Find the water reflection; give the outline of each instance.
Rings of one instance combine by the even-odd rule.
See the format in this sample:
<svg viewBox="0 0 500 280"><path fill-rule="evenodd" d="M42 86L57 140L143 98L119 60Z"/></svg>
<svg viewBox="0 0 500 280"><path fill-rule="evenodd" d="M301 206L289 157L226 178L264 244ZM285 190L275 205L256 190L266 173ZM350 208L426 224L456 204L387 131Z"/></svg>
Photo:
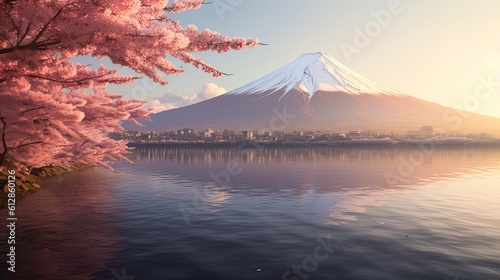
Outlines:
<svg viewBox="0 0 500 280"><path fill-rule="evenodd" d="M340 183L345 183L351 187L357 187L353 181L346 182L341 180L348 176L342 176L346 172L350 174L357 173L367 175L358 177L366 181L366 176L372 176L376 181L372 185L384 186L387 181L385 177L386 171L393 171L397 173L402 162L420 160L413 173L405 178L409 184L418 180L430 178L451 176L455 174L466 173L499 162L500 154L497 149L479 148L439 148L419 159L414 159L418 150L407 148L358 148L354 149L344 148L273 148L259 149L215 148L138 148L129 156L133 161L144 163L166 162L179 164L168 166L175 169L175 174L192 177L192 175L203 177L212 170L223 169L229 161L235 161L247 168L256 167L250 171L255 171L259 173L245 172L237 176L248 178L244 175L255 177L274 175L287 175L280 178L288 182L291 179L304 178L305 181L309 181L318 174L325 175L325 170L332 175L330 179L337 178ZM293 185L301 185L301 180L293 180Z"/></svg>
<svg viewBox="0 0 500 280"><path fill-rule="evenodd" d="M111 279L110 269L125 265L129 274L141 279L168 279L167 275L176 275L177 279L256 279L254 274L239 274L266 265L270 266L259 273L263 279L280 279L282 272L311 252L316 244L305 245L321 234L334 233L353 241L348 254L331 257L331 263L322 265L321 270L345 271L346 279L403 279L384 275L371 278L347 273L358 270L357 260L361 258L372 275L385 263L397 262L408 255L399 255L390 260L391 250L412 251L426 250L441 259L448 251L431 251L449 238L456 247L468 236L470 244L484 244L496 239L492 220L486 219L493 214L491 206L500 192L492 186L485 197L483 185L479 192L458 183L467 180L483 184L483 178L500 171L500 150L483 148L439 148L419 159L415 149L401 148L272 148L260 149L170 147L166 148L136 148L129 156L136 164L119 163L113 165L119 174L96 168L47 180L40 192L19 202L19 216L23 223L19 230L19 277L23 279ZM420 244L386 238L414 226L424 233ZM398 272L400 276L413 269L419 269L420 279L429 279L423 262L426 258L424 254L412 259L405 259L404 265L419 263L419 267L409 265ZM186 224L179 210L179 204L195 209L190 226ZM457 181L457 189L435 190L427 197L424 189ZM468 218L472 226L466 229L461 221L446 220L449 214ZM387 219L392 219L392 227L379 232L373 230L373 224L379 225ZM436 266L452 266L458 269L465 266L436 261ZM426 211L426 216L411 219L414 211ZM407 210L404 206L406 200L421 208ZM394 183L386 177L394 173L401 178ZM479 260L486 249L474 252ZM420 196L416 202L411 200L415 192ZM395 204L394 196L406 199ZM316 274L313 278L330 279L326 277ZM373 244L385 240L390 244ZM477 207L466 198L477 201Z"/></svg>
<svg viewBox="0 0 500 280"><path fill-rule="evenodd" d="M167 173L193 181L198 191L207 192L206 199L207 206L219 206L228 202L232 192L246 195L288 192L299 199L312 193L321 196L318 203L331 205L330 209L323 219L326 224L336 224L356 219L357 214L365 212L366 207L383 205L387 196L397 190L414 188L425 183L471 176L500 164L500 153L499 149L457 147L428 150L413 148L320 148L316 147L251 149L223 148L166 147L164 148L137 148L130 157L137 162L138 169L147 168L154 177ZM226 176L227 162L235 162L242 168L242 172L235 176ZM217 179L228 183L229 190L219 194L221 187ZM206 207L205 211L212 212L216 211L216 207ZM226 174L215 179L209 174Z"/></svg>
<svg viewBox="0 0 500 280"><path fill-rule="evenodd" d="M409 160L416 151L412 149L324 149L319 148L275 149L246 149L216 148L212 149L182 148L163 148L149 149L145 148L137 150L130 156L132 160L145 164L155 169L154 162L181 163L169 165L168 169L164 166L164 171L170 173L188 177L207 178L210 171L223 170L229 161L235 161L243 166L244 172L235 177L242 178L241 183L245 186L245 179L258 177L263 178L281 175L280 180L295 187L307 184L319 175L323 176L328 175L329 180L321 180L324 184L315 186L320 187L336 185L336 187L347 186L351 189L369 184L375 187L383 187L388 184L384 174L388 171L397 172L402 160ZM445 177L472 171L499 162L499 152L494 149L479 149L449 148L435 150L431 155L424 157L422 163L418 165L410 176L406 176L405 181L410 184L423 179ZM356 183L356 178L361 179L362 183ZM352 177L354 173L364 175ZM368 176L375 181L366 180Z"/></svg>
<svg viewBox="0 0 500 280"><path fill-rule="evenodd" d="M113 199L113 189L101 186L109 186L109 183L118 184L122 181L114 177L109 171L92 169L59 177L48 178L43 185L54 186L41 189L38 193L18 201L17 208L18 223L16 241L16 249L17 261L15 279L92 279L92 274L106 271L105 263L116 258L116 254L122 249L121 243L124 239L119 230L118 226L113 218L122 211L118 206L111 207ZM2 241L1 252L6 252ZM1 231L3 241L3 235L6 231ZM2 269L2 273L7 270Z"/></svg>

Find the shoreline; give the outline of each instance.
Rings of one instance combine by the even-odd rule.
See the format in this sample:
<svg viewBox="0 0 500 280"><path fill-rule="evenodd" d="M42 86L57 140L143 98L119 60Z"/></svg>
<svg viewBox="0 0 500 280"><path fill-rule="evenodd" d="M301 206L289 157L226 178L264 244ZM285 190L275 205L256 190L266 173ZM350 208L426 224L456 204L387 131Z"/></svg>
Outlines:
<svg viewBox="0 0 500 280"><path fill-rule="evenodd" d="M16 173L16 183L15 190L16 198L21 198L32 194L42 188L41 184L43 178L61 175L61 174L74 172L93 167L92 165L80 164L75 164L68 167L59 167L49 166L41 168L33 169L30 174L22 173ZM8 170L4 169L0 174L0 209L6 208L7 204L7 195L9 191L7 182Z"/></svg>

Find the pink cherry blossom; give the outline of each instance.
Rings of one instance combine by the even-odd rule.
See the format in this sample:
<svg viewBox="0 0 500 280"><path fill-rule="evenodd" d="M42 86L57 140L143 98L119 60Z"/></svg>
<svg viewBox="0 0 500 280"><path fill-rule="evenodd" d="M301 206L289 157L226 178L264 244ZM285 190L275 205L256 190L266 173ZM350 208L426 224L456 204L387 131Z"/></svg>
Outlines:
<svg viewBox="0 0 500 280"><path fill-rule="evenodd" d="M0 1L0 167L8 163L24 169L49 165L68 165L74 163L86 163L110 168L106 161L124 159L126 143L109 139L106 132L123 130L119 122L127 120L137 123L136 118L148 119L149 111L143 108L144 101L123 99L119 94L106 92L108 84L121 84L133 82L137 77L118 75L118 69L111 69L101 65L96 69L73 62L71 58L77 56L92 56L99 59L108 58L115 64L128 67L163 85L167 84L161 74L178 74L184 71L167 59L173 57L218 77L223 73L191 53L196 52L216 51L220 53L256 46L259 40L240 38L230 38L210 30L199 31L192 25L183 28L179 22L172 19L167 15L201 7L204 2L199 0L178 0L170 2L163 0L108 0L104 1L86 0L14 0Z"/></svg>

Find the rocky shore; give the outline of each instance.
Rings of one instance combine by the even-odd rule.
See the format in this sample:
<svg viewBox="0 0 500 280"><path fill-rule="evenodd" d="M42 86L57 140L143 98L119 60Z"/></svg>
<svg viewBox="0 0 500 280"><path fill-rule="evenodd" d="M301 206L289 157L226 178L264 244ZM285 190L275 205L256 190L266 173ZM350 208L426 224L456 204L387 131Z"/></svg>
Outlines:
<svg viewBox="0 0 500 280"><path fill-rule="evenodd" d="M60 175L65 173L77 171L92 167L91 165L81 164L75 164L69 167L61 167L49 166L41 168L33 169L30 174L24 173L16 173L16 181L15 186L16 198L24 197L35 192L41 188L41 184L42 178L47 177ZM8 184L8 171L9 170L5 169L0 172L0 208L5 208L7 204Z"/></svg>

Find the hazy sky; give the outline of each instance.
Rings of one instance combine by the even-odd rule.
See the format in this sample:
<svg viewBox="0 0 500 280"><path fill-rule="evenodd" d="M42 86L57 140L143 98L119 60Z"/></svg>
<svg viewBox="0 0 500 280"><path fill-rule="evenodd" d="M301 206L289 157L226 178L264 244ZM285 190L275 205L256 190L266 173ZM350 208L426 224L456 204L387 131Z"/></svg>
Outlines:
<svg viewBox="0 0 500 280"><path fill-rule="evenodd" d="M215 78L189 66L185 67L185 74L168 77L169 84L165 87L153 85L143 78L134 84L112 88L127 96L149 100L159 99L167 90L185 97L185 101L200 100L200 95L212 96L204 92L194 96L204 88L217 93L223 92L217 86L229 91L264 75L291 61L303 53L320 51L328 53L345 65L368 78L383 85L413 96L452 107L461 105L470 111L500 117L500 1L494 0L471 1L443 0L363 0L314 0L213 0L211 4L204 5L201 9L174 15L184 25L194 23L200 29L209 28L230 36L255 37L270 45L223 54L205 53L198 54L220 70L235 75ZM357 28L368 35L368 40L356 40ZM376 25L374 14L392 15ZM217 84L207 86L206 82ZM173 99L163 98L163 102Z"/></svg>

